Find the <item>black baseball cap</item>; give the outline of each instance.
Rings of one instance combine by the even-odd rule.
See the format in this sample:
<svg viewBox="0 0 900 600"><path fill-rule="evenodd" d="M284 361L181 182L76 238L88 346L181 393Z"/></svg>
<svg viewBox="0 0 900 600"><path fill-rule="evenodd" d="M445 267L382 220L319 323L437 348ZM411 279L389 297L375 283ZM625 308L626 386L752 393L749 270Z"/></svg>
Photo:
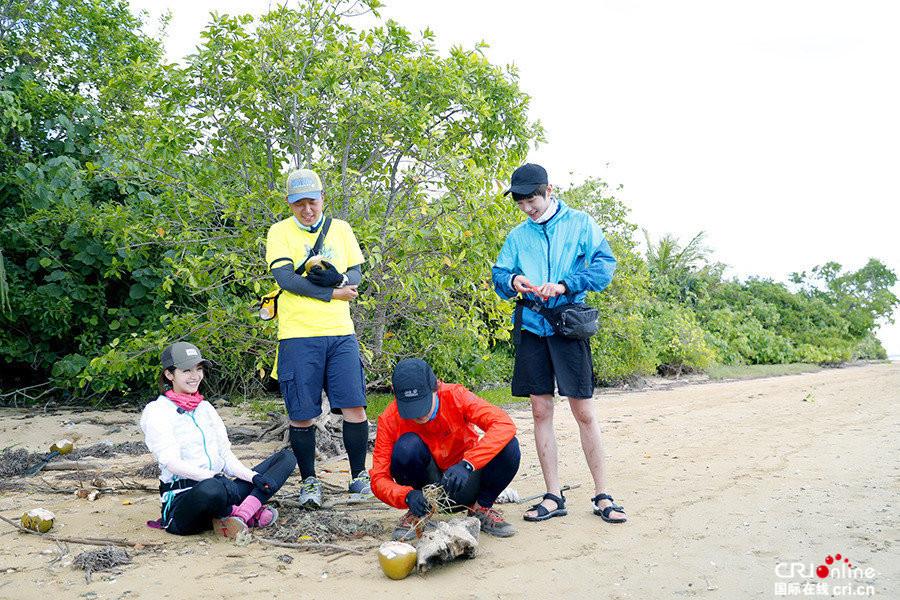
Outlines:
<svg viewBox="0 0 900 600"><path fill-rule="evenodd" d="M539 185L548 185L548 176L546 171L542 166L531 163L527 163L516 169L511 176L511 185L509 189L504 192L504 196L511 193L526 195L531 195Z"/></svg>
<svg viewBox="0 0 900 600"><path fill-rule="evenodd" d="M407 358L398 362L394 369L392 377L392 385L400 417L406 419L416 419L425 416L432 410L432 394L437 388L437 379L432 369L424 360L416 358Z"/></svg>

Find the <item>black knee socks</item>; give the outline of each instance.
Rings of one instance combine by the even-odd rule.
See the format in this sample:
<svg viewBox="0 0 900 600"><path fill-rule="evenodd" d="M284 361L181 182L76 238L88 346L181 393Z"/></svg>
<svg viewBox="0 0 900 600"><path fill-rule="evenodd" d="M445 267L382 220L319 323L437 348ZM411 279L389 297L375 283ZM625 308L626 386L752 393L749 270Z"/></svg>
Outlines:
<svg viewBox="0 0 900 600"><path fill-rule="evenodd" d="M309 427L296 427L291 425L289 435L290 443L298 464L302 479L315 476L316 427L313 425Z"/></svg>
<svg viewBox="0 0 900 600"><path fill-rule="evenodd" d="M355 478L365 471L365 459L367 451L368 439L369 432L368 421L364 421L359 423L352 423L345 420L343 423L342 435L345 448L347 452L350 465L351 478Z"/></svg>

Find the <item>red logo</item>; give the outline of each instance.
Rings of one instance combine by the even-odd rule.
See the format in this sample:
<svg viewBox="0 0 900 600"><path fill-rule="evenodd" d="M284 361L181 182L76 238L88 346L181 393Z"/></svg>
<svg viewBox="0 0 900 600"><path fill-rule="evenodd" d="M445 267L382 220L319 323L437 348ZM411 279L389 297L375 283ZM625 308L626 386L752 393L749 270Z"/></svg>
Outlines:
<svg viewBox="0 0 900 600"><path fill-rule="evenodd" d="M824 579L828 577L830 572L830 567L834 568L836 562L838 566L842 560L846 564L848 568L852 569L853 565L850 563L849 558L843 557L840 553L836 553L834 556L830 555L826 556L823 564L819 565L816 569L816 574L820 579Z"/></svg>

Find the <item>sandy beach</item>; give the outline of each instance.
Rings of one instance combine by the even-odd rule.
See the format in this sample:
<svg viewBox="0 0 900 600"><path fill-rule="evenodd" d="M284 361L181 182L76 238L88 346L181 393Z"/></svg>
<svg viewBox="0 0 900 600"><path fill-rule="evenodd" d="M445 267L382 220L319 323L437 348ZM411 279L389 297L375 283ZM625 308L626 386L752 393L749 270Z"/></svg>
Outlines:
<svg viewBox="0 0 900 600"><path fill-rule="evenodd" d="M91 546L58 545L0 523L0 599L110 598L504 598L769 598L820 583L850 585L853 594L879 598L900 598L900 522L897 504L900 476L900 363L883 363L764 379L682 385L634 392L604 391L594 397L605 435L610 491L626 509L631 520L625 525L608 525L591 513L592 486L580 448L577 427L565 401L555 405L562 482L582 486L567 493L569 516L535 524L522 521L525 505L499 506L519 532L510 539L481 538L479 556L400 581L385 579L372 552L333 558L254 543L241 547L209 535L181 538L146 528L145 521L158 516L158 496L150 492L105 495L93 502L67 494L12 490L0 491L0 514L16 520L24 510L40 506L57 513L56 534L165 542L161 548L133 551L133 562L114 573L95 573L90 584L70 563L73 556ZM42 414L6 409L0 411L0 445L44 452L51 441L77 430L81 447L101 441L140 441L136 412L113 411ZM530 411L523 406L512 409L523 452L522 467L512 485L523 496L544 492L534 447ZM838 581L792 571L791 563L818 565L839 552L865 573ZM125 472L150 462L150 456L119 456L99 460L104 471ZM385 525L385 541L400 512L392 509L351 513ZM249 463L279 447L274 443L235 446L237 455ZM345 463L335 462L322 477L337 485L346 485ZM247 420L229 409L221 411L230 426ZM378 539L348 541L349 546L371 547ZM48 471L46 481L76 484ZM295 492L300 477L291 478L285 492Z"/></svg>

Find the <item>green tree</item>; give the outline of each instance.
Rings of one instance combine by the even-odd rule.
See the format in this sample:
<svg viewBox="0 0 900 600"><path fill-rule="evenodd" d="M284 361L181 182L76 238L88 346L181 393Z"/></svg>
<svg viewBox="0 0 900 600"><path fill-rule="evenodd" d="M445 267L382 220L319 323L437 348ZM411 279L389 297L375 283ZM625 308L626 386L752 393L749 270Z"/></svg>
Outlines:
<svg viewBox="0 0 900 600"><path fill-rule="evenodd" d="M351 221L367 256L364 287L354 313L373 385L386 383L389 364L398 354L439 354L442 374L492 378L490 349L508 335L503 323L507 308L491 293L488 274L498 236L516 212L497 192L496 178L520 162L541 128L527 119L527 97L519 90L515 71L490 64L478 48L438 55L430 31L418 37L391 21L364 32L349 24L358 9L377 8L377 3L312 1L291 9L280 7L254 21L250 16L214 16L202 35L203 43L183 66L160 64L158 47L139 34L139 22L130 15L115 19L122 2L74 2L86 49L108 52L88 39L92 28L116 29L108 50L123 58L117 69L80 69L78 77L94 83L69 89L74 104L87 88L87 112L53 127L75 125L65 142L78 137L84 144L54 149L54 158L21 171L9 204L28 198L45 205L10 219L16 229L40 224L43 259L5 252L14 307L8 321L22 324L7 340L21 348L3 356L41 355L38 371L54 365L53 379L64 386L80 385L84 394L126 393L150 382L160 347L183 336L201 345L219 362L218 390L250 391L268 371L274 356L274 326L259 321L250 309L255 298L273 285L262 257L267 226L289 214L283 202L282 179L291 166L311 166L324 175L328 196L326 212ZM51 274L45 297L29 299L20 273L36 272L31 281ZM86 260L82 277L69 283L70 257L58 249L67 235L73 254ZM48 7L28 44L39 48L48 23L65 32ZM44 357L34 342L35 331L60 350ZM85 320L84 338L73 348L73 322ZM154 50L139 56L125 50L131 42ZM61 210L55 195L72 196L71 210ZM47 64L67 64L66 47ZM9 123L21 121L16 103L11 103ZM106 10L102 23L91 19L91 10ZM25 319L30 301L36 321Z"/></svg>
<svg viewBox="0 0 900 600"><path fill-rule="evenodd" d="M893 323L893 313L900 301L891 289L897 282L896 274L880 261L872 258L859 270L843 273L841 265L833 261L813 268L810 273L803 272L791 274L791 281L798 285L803 293L812 298L820 298L836 308L850 322L850 334L857 338L861 338L873 333L880 323Z"/></svg>
<svg viewBox="0 0 900 600"><path fill-rule="evenodd" d="M157 61L163 53L158 42L140 33L140 21L129 12L127 2L109 0L101 2L71 0L62 2L12 0L0 6L0 135L4 142L0 151L0 252L3 256L3 303L0 319L0 368L16 373L31 372L35 381L51 375L58 381L70 383L100 346L111 341L120 315L133 325L132 314L145 314L147 309L128 296L132 278L118 279L103 276L117 254L86 218L101 204L120 205L137 191L100 174L96 165L110 161L110 153L100 145L106 119L129 113L144 100L110 90L110 82L127 77L136 63Z"/></svg>

